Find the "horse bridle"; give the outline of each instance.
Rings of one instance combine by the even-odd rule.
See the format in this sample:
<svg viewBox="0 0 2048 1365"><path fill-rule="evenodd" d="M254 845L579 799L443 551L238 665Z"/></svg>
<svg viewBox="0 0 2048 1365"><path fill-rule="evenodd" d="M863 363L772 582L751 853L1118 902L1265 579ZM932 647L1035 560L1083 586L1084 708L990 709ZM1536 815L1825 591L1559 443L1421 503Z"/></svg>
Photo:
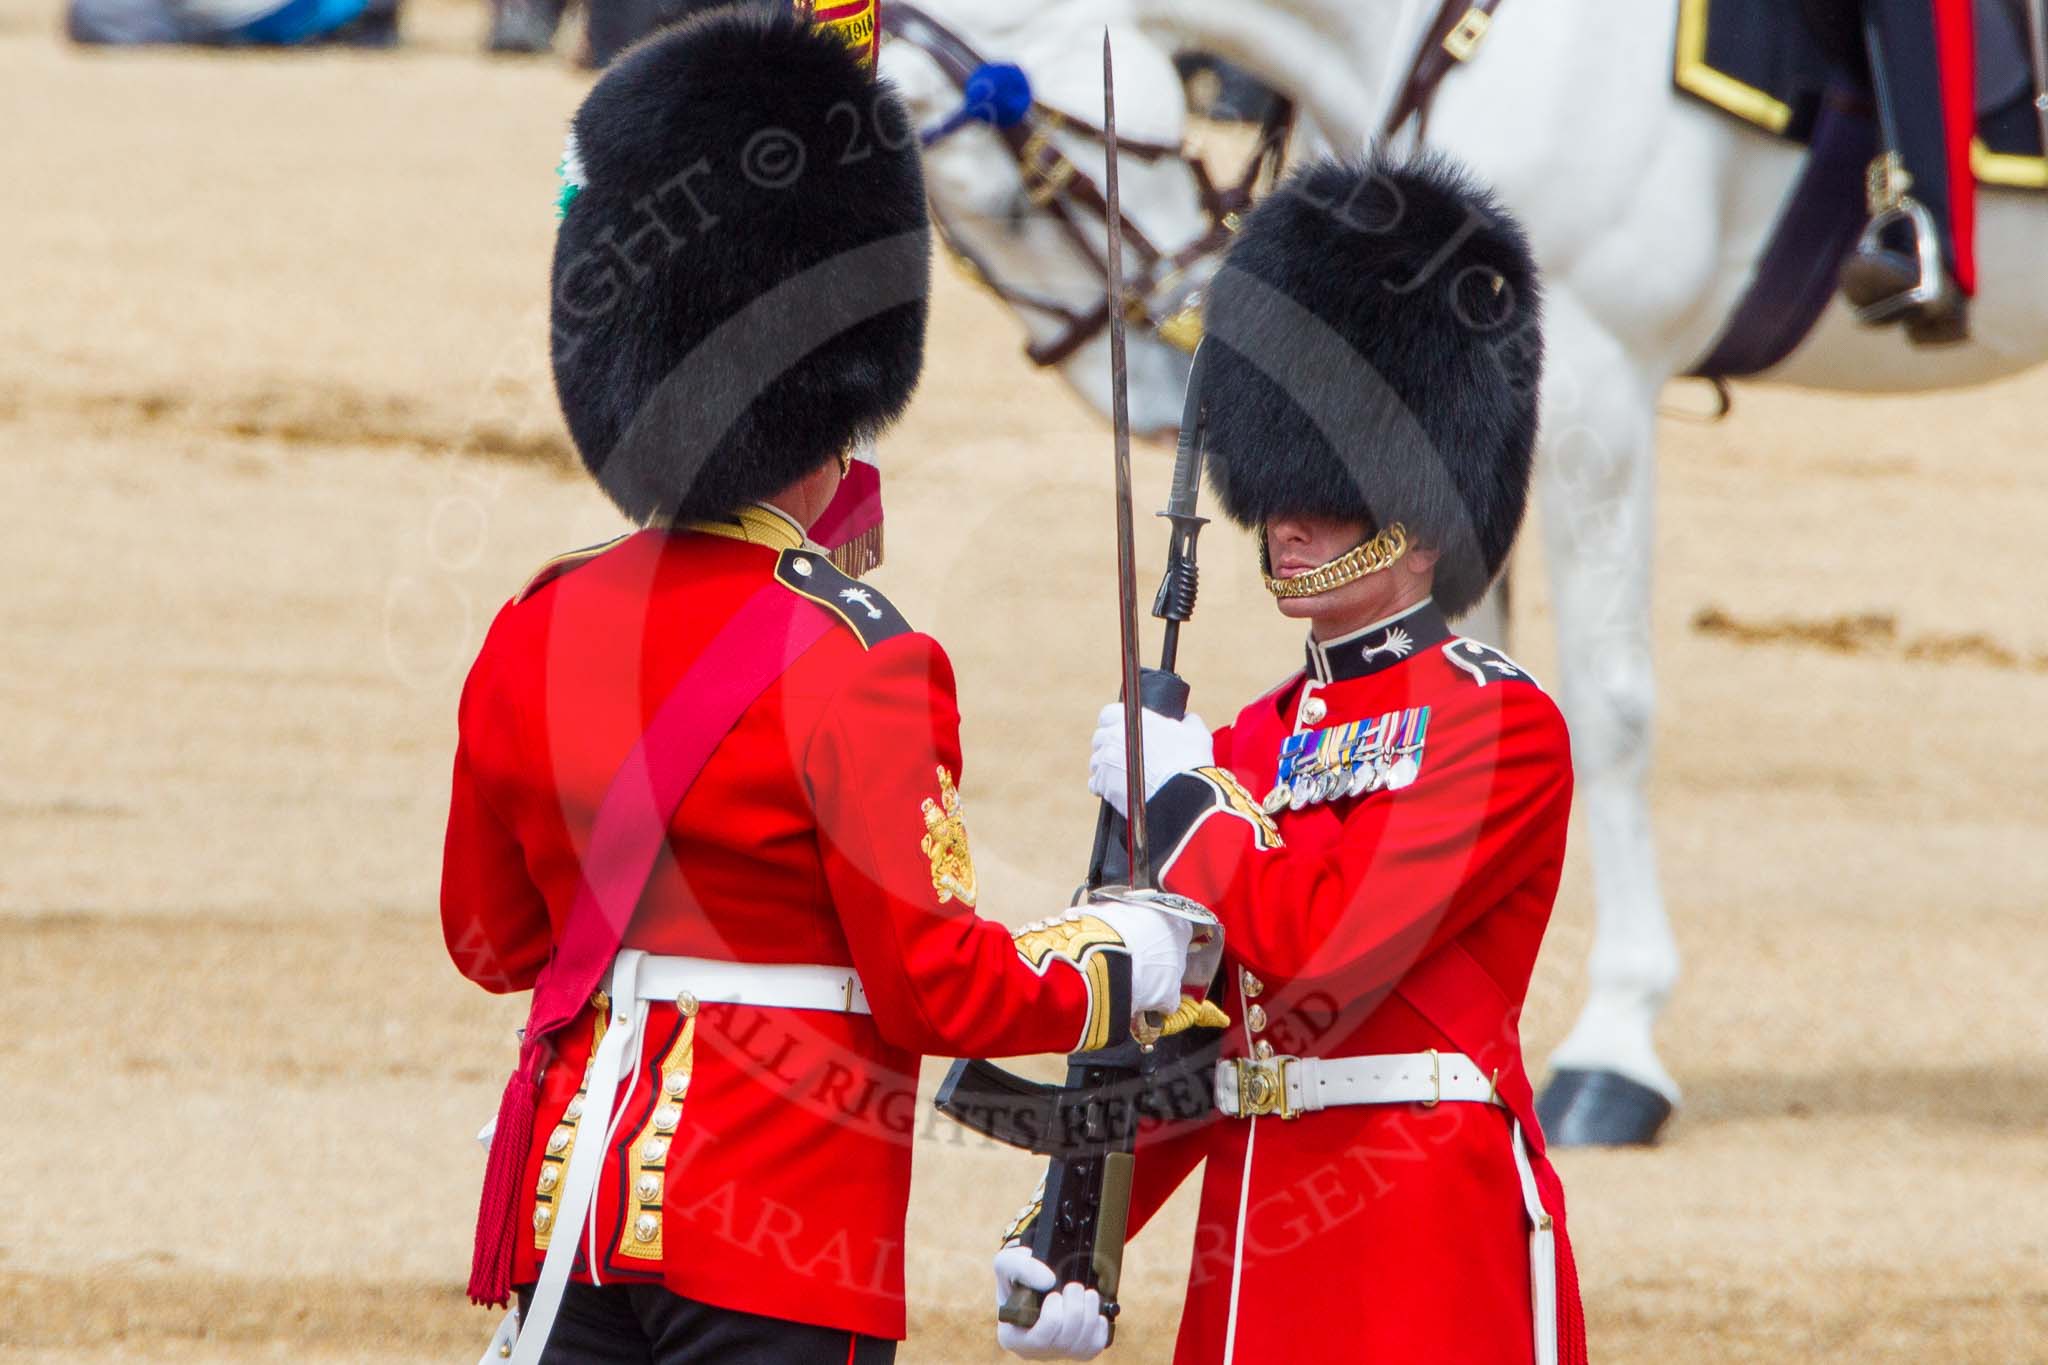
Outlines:
<svg viewBox="0 0 2048 1365"><path fill-rule="evenodd" d="M1279 98L1269 110L1250 160L1237 180L1219 187L1200 157L1186 155L1181 147L1119 136L1117 151L1151 164L1171 158L1183 161L1195 180L1208 228L1180 251L1164 252L1123 212L1121 218L1126 256L1125 321L1147 329L1177 348L1191 353L1201 336L1199 291L1175 292L1193 269L1223 254L1263 181L1276 177L1296 115L1292 102ZM1055 132L1078 136L1108 148L1103 128L1035 101L1023 121L993 129L1015 162L1031 204L1051 216L1073 247L1103 275L1108 269L1104 249L1083 225L1091 222L1106 233L1108 208L1097 178L1061 152L1052 139ZM1045 368L1061 365L1109 327L1108 299L1083 310L1001 281L983 257L934 204L933 217L944 247L969 276L1011 307L1053 317L1061 326L1052 337L1026 346L1032 363ZM883 6L883 32L926 53L966 101L969 82L984 60L969 44L911 2L900 0Z"/></svg>

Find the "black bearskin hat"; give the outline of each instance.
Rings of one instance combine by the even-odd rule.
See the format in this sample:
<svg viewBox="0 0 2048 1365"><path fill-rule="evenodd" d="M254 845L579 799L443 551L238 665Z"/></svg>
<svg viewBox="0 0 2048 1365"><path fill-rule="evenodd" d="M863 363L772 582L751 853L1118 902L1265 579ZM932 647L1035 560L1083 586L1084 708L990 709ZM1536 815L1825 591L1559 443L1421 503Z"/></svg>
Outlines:
<svg viewBox="0 0 2048 1365"><path fill-rule="evenodd" d="M551 351L558 398L583 461L617 505L635 520L722 515L776 491L885 427L906 407L922 371L931 253L917 135L893 90L872 80L838 38L790 14L720 9L662 31L619 57L577 111L564 167L565 207L552 268Z"/></svg>
<svg viewBox="0 0 2048 1365"><path fill-rule="evenodd" d="M1454 617L1473 607L1505 560L1525 512L1536 432L1541 353L1539 284L1525 234L1498 202L1446 159L1397 162L1376 153L1365 161L1321 160L1296 173L1249 216L1209 291L1201 384L1211 471L1223 507L1248 529L1289 513L1361 520L1374 530L1399 521L1415 542L1440 552L1434 588L1439 606Z"/></svg>

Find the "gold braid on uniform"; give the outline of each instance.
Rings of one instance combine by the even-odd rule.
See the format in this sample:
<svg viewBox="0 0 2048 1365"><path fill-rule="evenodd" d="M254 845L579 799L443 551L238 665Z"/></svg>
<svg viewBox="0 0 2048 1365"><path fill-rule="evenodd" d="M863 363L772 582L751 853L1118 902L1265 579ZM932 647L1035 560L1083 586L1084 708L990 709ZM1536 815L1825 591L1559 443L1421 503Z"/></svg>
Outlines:
<svg viewBox="0 0 2048 1365"><path fill-rule="evenodd" d="M1273 575L1269 551L1263 534L1259 537L1261 572L1266 589L1277 599L1296 599L1319 595L1344 586L1390 567L1406 553L1409 543L1404 526L1396 521L1370 539L1335 559L1291 578L1278 578Z"/></svg>
<svg viewBox="0 0 2048 1365"><path fill-rule="evenodd" d="M1180 1005L1164 1019L1160 1028L1161 1037L1169 1037L1193 1028L1228 1028L1232 1021L1221 1008L1209 1000L1183 995Z"/></svg>
<svg viewBox="0 0 2048 1365"><path fill-rule="evenodd" d="M764 505L747 505L736 510L730 518L694 520L679 523L676 528L773 548L779 551L801 548L805 543L805 535L787 515Z"/></svg>

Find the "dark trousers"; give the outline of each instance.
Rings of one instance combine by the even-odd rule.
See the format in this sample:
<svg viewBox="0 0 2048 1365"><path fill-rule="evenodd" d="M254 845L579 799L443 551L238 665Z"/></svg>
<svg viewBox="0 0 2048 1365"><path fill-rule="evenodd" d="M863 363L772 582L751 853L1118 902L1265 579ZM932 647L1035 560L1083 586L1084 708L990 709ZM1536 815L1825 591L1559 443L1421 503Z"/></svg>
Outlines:
<svg viewBox="0 0 2048 1365"><path fill-rule="evenodd" d="M544 1365L893 1365L896 1342L702 1304L653 1285L610 1285L599 1288L571 1282L567 1287L543 1357ZM519 1299L523 1318L530 1300L530 1289L521 1289Z"/></svg>
<svg viewBox="0 0 2048 1365"><path fill-rule="evenodd" d="M1970 175L1969 165L1954 165L1951 152L1958 130L1951 129L1945 99L1935 0L1864 0L1873 78L1880 95L1880 112L1886 143L1899 154L1913 180L1912 194L1931 212L1940 232L1943 254L1951 272L1962 280L1965 275L1958 252L1954 177Z"/></svg>

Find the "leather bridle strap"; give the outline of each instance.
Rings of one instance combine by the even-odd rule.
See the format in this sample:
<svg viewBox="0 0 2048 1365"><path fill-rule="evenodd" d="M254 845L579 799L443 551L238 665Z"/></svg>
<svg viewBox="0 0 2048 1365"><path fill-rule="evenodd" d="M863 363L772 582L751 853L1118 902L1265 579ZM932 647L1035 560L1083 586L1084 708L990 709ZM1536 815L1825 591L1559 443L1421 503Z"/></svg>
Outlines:
<svg viewBox="0 0 2048 1365"><path fill-rule="evenodd" d="M1252 205L1258 183L1282 156L1295 117L1292 102L1278 99L1268 115L1253 157L1237 182L1219 188L1199 158L1184 158L1180 147L1119 136L1116 151L1149 162L1182 158L1193 176L1209 228L1191 244L1170 254L1157 247L1127 213L1120 215L1125 244L1133 259L1125 305L1133 325L1158 328L1148 309L1153 296L1186 271L1222 251L1234 235L1240 215ZM1009 127L993 129L1009 152L1033 204L1049 215L1078 253L1098 270L1106 270L1106 256L1084 223L1107 225L1108 206L1097 179L1065 155L1053 142L1054 131L1108 145L1101 127L1035 101L1026 119ZM1028 357L1042 368L1062 364L1107 328L1109 303L1103 298L1084 312L1004 283L935 207L934 217L949 251L983 286L1009 305L1054 317L1063 327L1054 337L1027 346ZM962 95L984 60L967 42L917 6L902 0L883 7L883 31L922 50Z"/></svg>
<svg viewBox="0 0 2048 1365"><path fill-rule="evenodd" d="M1487 32L1502 0L1445 0L1428 29L1409 71L1405 84L1381 126L1379 137L1390 140L1411 116L1425 119L1438 88L1452 69L1470 59Z"/></svg>

